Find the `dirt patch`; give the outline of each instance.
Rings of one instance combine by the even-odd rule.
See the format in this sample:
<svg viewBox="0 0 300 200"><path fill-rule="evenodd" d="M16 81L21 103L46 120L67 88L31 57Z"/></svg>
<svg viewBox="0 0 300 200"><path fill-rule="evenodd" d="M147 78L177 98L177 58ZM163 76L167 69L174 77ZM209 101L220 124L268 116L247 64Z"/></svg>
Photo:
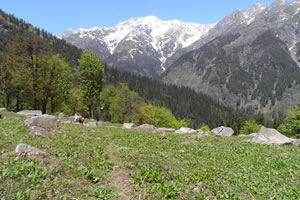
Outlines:
<svg viewBox="0 0 300 200"><path fill-rule="evenodd" d="M136 194L132 188L133 181L129 173L129 170L125 168L121 168L121 161L120 157L116 156L112 148L113 144L112 142L108 144L107 149L107 153L109 153L110 157L110 161L114 163L115 167L115 170L111 172L106 175L107 181L107 186L114 188L117 193L117 196L112 199L114 200L128 200L139 199L137 194Z"/></svg>

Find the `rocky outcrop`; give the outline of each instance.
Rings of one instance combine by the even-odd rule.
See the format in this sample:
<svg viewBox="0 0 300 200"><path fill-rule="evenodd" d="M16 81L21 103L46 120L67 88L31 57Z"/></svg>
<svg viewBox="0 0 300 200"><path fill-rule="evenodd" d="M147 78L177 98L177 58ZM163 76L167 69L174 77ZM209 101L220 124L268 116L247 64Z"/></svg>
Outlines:
<svg viewBox="0 0 300 200"><path fill-rule="evenodd" d="M38 110L25 110L17 112L17 114L21 115L30 116L41 116L42 115L42 111Z"/></svg>
<svg viewBox="0 0 300 200"><path fill-rule="evenodd" d="M218 127L212 130L211 132L214 134L216 135L214 136L223 137L228 137L233 136L234 132L232 128L228 127L220 126L222 127Z"/></svg>
<svg viewBox="0 0 300 200"><path fill-rule="evenodd" d="M35 147L25 144L18 144L15 152L18 157L34 157L45 158L50 156L50 154Z"/></svg>
<svg viewBox="0 0 300 200"><path fill-rule="evenodd" d="M30 126L35 126L47 128L54 128L58 127L59 122L57 118L55 116L44 114L44 115L32 117L28 119L25 121L25 125Z"/></svg>
<svg viewBox="0 0 300 200"><path fill-rule="evenodd" d="M289 138L283 135L275 129L262 127L256 136L251 140L250 141L254 143L266 144L273 145L291 144L293 143L294 139Z"/></svg>

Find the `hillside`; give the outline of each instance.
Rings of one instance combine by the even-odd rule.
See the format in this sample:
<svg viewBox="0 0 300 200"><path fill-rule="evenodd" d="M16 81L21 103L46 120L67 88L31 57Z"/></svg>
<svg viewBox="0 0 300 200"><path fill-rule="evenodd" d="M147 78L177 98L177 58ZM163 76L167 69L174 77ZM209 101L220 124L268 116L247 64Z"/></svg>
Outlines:
<svg viewBox="0 0 300 200"><path fill-rule="evenodd" d="M204 123L211 126L215 126L225 120L230 123L234 110L228 107L223 106L206 95L196 93L188 88L167 85L151 79L126 72L122 72L114 68L107 67L105 70L105 85L112 84L116 86L123 82L127 83L131 90L135 91L147 101L155 105L168 107L178 119L189 119L191 127L198 128ZM43 51L52 54L52 52L61 54L64 59L69 63L72 70L72 88L79 88L78 61L81 55L81 50L74 46L68 44L63 40L61 40L43 30L36 28L32 25L25 22L21 19L17 19L12 15L7 14L3 11L0 11L0 26L0 40L2 44L0 50L3 51L0 55L0 68L8 48L18 36L25 36L30 39L37 37L42 41L45 46ZM0 83L0 103L3 107L7 107L12 110L16 110L16 96L13 91L8 91L12 93L9 106L5 102L7 100ZM31 109L30 104L32 100L30 94L27 106L24 102L24 109L28 108ZM7 82L8 89L12 88L11 78ZM4 70L0 73L0 77L6 77L6 74L2 74ZM54 109L53 112L59 112L63 110Z"/></svg>
<svg viewBox="0 0 300 200"><path fill-rule="evenodd" d="M225 34L219 36L207 43L200 45L200 48L183 55L171 66L166 71L161 78L164 82L185 86L192 88L196 91L210 95L228 105L265 112L278 111L286 111L295 105L300 99L300 71L297 54L297 43L300 42L300 38L298 33L300 28L298 23L300 16L300 6L299 1L288 2L277 0L272 5L263 7L249 22L242 21L243 26L238 26L233 24L234 29L229 31L225 31ZM241 19L241 16L249 16L246 11L238 10L226 19L230 21L234 19ZM216 24L215 28L220 28L220 24ZM225 19L219 23L226 24Z"/></svg>
<svg viewBox="0 0 300 200"><path fill-rule="evenodd" d="M1 151L0 160L0 199L118 199L222 199L284 199L295 200L299 198L300 171L299 148L292 146L271 146L242 142L246 138L236 137L223 138L210 136L199 138L183 135L166 134L165 138L158 134L119 129L119 125L103 124L102 128L93 128L72 124L62 124L57 128L48 130L48 136L41 136L31 135L29 128L24 126L24 118L8 112L2 112L4 119L0 119L0 147ZM49 153L50 157L38 158L30 158L27 154L17 158L14 152L19 143L29 144Z"/></svg>
<svg viewBox="0 0 300 200"><path fill-rule="evenodd" d="M81 54L81 50L74 46L68 44L63 40L58 39L57 37L50 34L45 30L37 28L21 19L16 18L12 15L6 13L0 9L0 52L6 52L8 47L17 36L27 34L32 34L41 38L49 45L49 51L53 51L62 55L71 66L78 65L78 60Z"/></svg>

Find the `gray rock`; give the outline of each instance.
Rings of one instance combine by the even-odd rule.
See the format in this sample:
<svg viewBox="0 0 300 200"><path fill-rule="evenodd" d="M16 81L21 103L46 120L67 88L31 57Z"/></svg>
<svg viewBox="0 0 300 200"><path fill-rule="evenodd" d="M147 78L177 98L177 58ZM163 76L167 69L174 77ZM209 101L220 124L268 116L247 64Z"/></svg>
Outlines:
<svg viewBox="0 0 300 200"><path fill-rule="evenodd" d="M220 126L222 127L218 127L212 130L211 132L214 134L216 135L214 136L223 137L229 137L233 135L234 133L233 129L229 127L228 127Z"/></svg>
<svg viewBox="0 0 300 200"><path fill-rule="evenodd" d="M238 137L244 137L249 136L244 134L239 134Z"/></svg>
<svg viewBox="0 0 300 200"><path fill-rule="evenodd" d="M98 127L98 123L96 122L89 122L85 124L85 126L94 128Z"/></svg>
<svg viewBox="0 0 300 200"><path fill-rule="evenodd" d="M59 113L58 118L62 118L67 117L69 116L63 113Z"/></svg>
<svg viewBox="0 0 300 200"><path fill-rule="evenodd" d="M175 132L176 130L172 128L158 128L157 130L160 132Z"/></svg>
<svg viewBox="0 0 300 200"><path fill-rule="evenodd" d="M135 128L134 129L138 131L149 132L153 133L157 133L158 131L158 129L153 125L147 124L143 124Z"/></svg>
<svg viewBox="0 0 300 200"><path fill-rule="evenodd" d="M17 112L17 114L21 115L30 116L41 116L42 115L42 111L38 110L25 110Z"/></svg>
<svg viewBox="0 0 300 200"><path fill-rule="evenodd" d="M162 139L166 139L167 137L166 138L166 133L164 132L162 132L160 136Z"/></svg>
<svg viewBox="0 0 300 200"><path fill-rule="evenodd" d="M18 144L16 148L16 150L15 152L17 156L22 157L39 157L43 158L51 156L50 155L50 154L35 147L29 146L31 145L23 144Z"/></svg>
<svg viewBox="0 0 300 200"><path fill-rule="evenodd" d="M259 132L259 133L250 141L254 143L267 144L272 145L270 144L277 145L288 144L292 144L293 141L294 140L283 135L275 129L262 127Z"/></svg>
<svg viewBox="0 0 300 200"><path fill-rule="evenodd" d="M176 134L192 134L197 133L197 131L193 129L185 127L184 127L180 128L180 129L175 131Z"/></svg>
<svg viewBox="0 0 300 200"><path fill-rule="evenodd" d="M258 133L252 133L247 136L250 136L255 137L257 134Z"/></svg>
<svg viewBox="0 0 300 200"><path fill-rule="evenodd" d="M133 123L124 123L122 127L124 129L132 129L136 127L137 126Z"/></svg>
<svg viewBox="0 0 300 200"><path fill-rule="evenodd" d="M119 128L116 126L110 125L112 126L106 126L106 128Z"/></svg>
<svg viewBox="0 0 300 200"><path fill-rule="evenodd" d="M187 141L183 142L180 143L183 145L188 145L192 143L188 141Z"/></svg>
<svg viewBox="0 0 300 200"><path fill-rule="evenodd" d="M7 109L5 108L0 108L0 111L7 111Z"/></svg>
<svg viewBox="0 0 300 200"><path fill-rule="evenodd" d="M73 122L71 121L63 121L60 123L65 124L71 124Z"/></svg>
<svg viewBox="0 0 300 200"><path fill-rule="evenodd" d="M196 134L204 134L204 131L202 129L198 129L197 131L198 133Z"/></svg>
<svg viewBox="0 0 300 200"><path fill-rule="evenodd" d="M54 128L58 127L59 122L57 118L55 116L44 114L44 115L32 117L28 119L25 121L25 125L30 126L35 126L47 128Z"/></svg>
<svg viewBox="0 0 300 200"><path fill-rule="evenodd" d="M30 133L33 135L39 136L43 136L47 135L47 131L43 128L35 126L32 126L31 129Z"/></svg>
<svg viewBox="0 0 300 200"><path fill-rule="evenodd" d="M296 146L296 147L300 147L300 139L296 139L292 141L292 144Z"/></svg>

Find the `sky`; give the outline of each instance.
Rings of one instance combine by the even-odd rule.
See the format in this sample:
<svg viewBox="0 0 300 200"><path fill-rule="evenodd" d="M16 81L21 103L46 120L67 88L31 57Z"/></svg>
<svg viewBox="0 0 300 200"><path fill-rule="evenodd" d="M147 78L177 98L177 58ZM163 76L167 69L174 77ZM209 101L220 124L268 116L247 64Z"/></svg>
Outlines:
<svg viewBox="0 0 300 200"><path fill-rule="evenodd" d="M0 9L19 18L21 18L37 27L41 28L55 35L59 34L70 28L74 29L83 28L91 28L96 26L101 27L113 27L119 23L134 17L141 17L153 15L163 20L170 20L177 19L181 21L205 24L215 23L239 8L244 10L249 8L256 3L264 3L269 5L275 0L0 0Z"/></svg>

